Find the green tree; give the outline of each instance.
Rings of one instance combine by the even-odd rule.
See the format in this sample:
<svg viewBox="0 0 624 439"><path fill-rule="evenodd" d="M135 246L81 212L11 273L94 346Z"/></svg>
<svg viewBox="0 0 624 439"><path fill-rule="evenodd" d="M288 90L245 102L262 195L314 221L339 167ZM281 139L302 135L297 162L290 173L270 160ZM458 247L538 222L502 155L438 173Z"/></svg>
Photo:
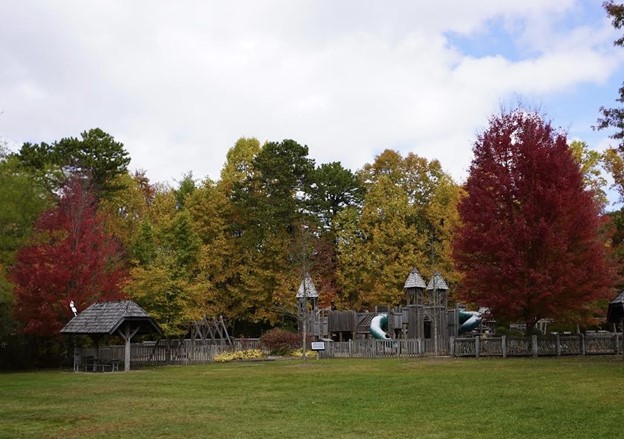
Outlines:
<svg viewBox="0 0 624 439"><path fill-rule="evenodd" d="M167 337L182 335L191 321L200 319L206 314L210 313L210 283L200 275L198 264L200 241L194 231L189 213L184 209L175 214L173 220L158 233L154 240L156 245L146 242L141 242L145 247L134 246L137 256L136 261L143 264L135 266L130 273L130 278L125 287L127 293L160 323ZM146 238L152 234L151 226L144 222L141 228L141 237Z"/></svg>
<svg viewBox="0 0 624 439"><path fill-rule="evenodd" d="M303 215L305 208L305 203L311 182L311 176L314 169L314 161L308 158L308 148L292 140L285 140L281 142L267 142L253 160L253 171L243 182L236 185L234 189L235 201L243 210L247 219L247 226L253 226L259 234L281 232L293 225Z"/></svg>
<svg viewBox="0 0 624 439"><path fill-rule="evenodd" d="M426 248L426 236L417 234L409 220L410 208L407 194L403 189L392 182L389 176L381 176L374 186L370 188L365 198L362 213L358 220L356 235L350 239L339 239L340 277L342 284L342 297L348 298L348 306L370 308L376 305L399 305L403 295L402 287L410 267L414 265L414 257L420 247Z"/></svg>
<svg viewBox="0 0 624 439"><path fill-rule="evenodd" d="M333 219L337 215L344 209L350 206L360 206L362 201L363 193L363 189L357 178L350 170L346 169L338 162L327 163L317 167L312 175L312 183L310 188L309 203L309 208L319 219L321 225L325 228L330 230L333 229Z"/></svg>
<svg viewBox="0 0 624 439"><path fill-rule="evenodd" d="M136 266L148 266L152 264L156 258L157 254L157 247L153 228L149 220L145 219L140 224L138 230L133 237L133 241L130 248L131 250L131 259Z"/></svg>
<svg viewBox="0 0 624 439"><path fill-rule="evenodd" d="M125 173L115 177L112 183L120 189L110 193L106 199L101 199L98 205L98 212L103 217L107 230L114 236L122 242L123 246L127 249L131 247L135 235L148 215L153 201L153 193L149 186L149 181L140 173L131 174Z"/></svg>
<svg viewBox="0 0 624 439"><path fill-rule="evenodd" d="M615 132L610 137L619 142L618 147L619 154L624 154L624 108L621 106L609 108L603 106L599 109L602 116L598 120L596 128L600 130L605 129L615 129ZM624 25L624 5L611 0L602 3L608 17L612 19L612 24L615 29L621 29ZM619 90L619 97L615 100L620 104L624 104L624 84ZM619 37L614 43L615 46L624 47L624 37Z"/></svg>
<svg viewBox="0 0 624 439"><path fill-rule="evenodd" d="M76 176L88 182L86 189L96 194L97 198L106 198L110 193L121 189L119 182L114 182L117 176L126 173L130 158L122 143L115 141L113 137L97 127L82 133L80 139L72 137L62 139L52 144L43 143L37 144L25 143L16 155L22 164L36 172L51 190L56 190L63 184L69 176Z"/></svg>
<svg viewBox="0 0 624 439"><path fill-rule="evenodd" d="M596 200L602 206L606 205L607 201L607 196L604 189L607 184L607 180L602 174L602 167L608 167L609 162L606 162L609 153L603 153L590 149L586 142L575 140L569 144L570 151L574 159L580 166L586 188L594 192Z"/></svg>
<svg viewBox="0 0 624 439"><path fill-rule="evenodd" d="M232 183L229 233L234 242L235 258L240 273L232 284L232 296L241 298L251 322L276 322L280 317L279 309L295 301L294 292L300 280L299 270L293 270L294 265L291 250L296 231L305 218L312 217L307 207L312 174L314 170L314 161L308 158L308 149L292 140L285 140L281 142L267 142L254 157L249 166L248 159L255 143L238 143L237 146L248 153L237 156L238 161L246 166L234 166L230 163L226 164Z"/></svg>
<svg viewBox="0 0 624 439"><path fill-rule="evenodd" d="M243 297L237 295L235 286L242 263L240 253L236 250L234 237L230 233L230 217L232 210L232 204L223 191L221 186L207 179L186 199L186 207L192 218L193 228L201 242L199 253L199 267L203 277L207 279L211 286L210 296L214 299L213 307L217 313L227 315L231 320L243 317L240 311L243 301Z"/></svg>
<svg viewBox="0 0 624 439"><path fill-rule="evenodd" d="M450 244L453 230L458 220L456 207L462 192L436 160L430 162L411 153L404 157L395 151L387 150L378 155L372 164L366 164L357 175L367 190L360 215L356 209L345 210L337 219L340 231L337 235L339 276L340 284L339 302L344 306L361 306L370 307L379 304L398 305L403 298L403 286L405 279L413 267L417 266L425 276L429 276L435 271L441 271L446 279L452 283L458 280L450 253Z"/></svg>
<svg viewBox="0 0 624 439"><path fill-rule="evenodd" d="M14 322L12 316L12 309L14 302L13 285L10 281L8 272L15 262L16 252L26 244L31 236L35 222L42 212L51 205L51 199L39 180L22 168L14 157L9 157L8 151L0 148L0 342L4 342L14 328Z"/></svg>
<svg viewBox="0 0 624 439"><path fill-rule="evenodd" d="M254 171L253 161L261 149L259 141L254 138L240 138L232 148L228 152L226 158L226 162L221 171L219 185L227 196L231 196L235 186L240 185L244 182L253 179Z"/></svg>
<svg viewBox="0 0 624 439"><path fill-rule="evenodd" d="M186 174L184 174L182 179L178 184L178 188L174 191L176 196L177 206L178 209L184 209L187 197L191 195L196 189L196 183L191 171Z"/></svg>

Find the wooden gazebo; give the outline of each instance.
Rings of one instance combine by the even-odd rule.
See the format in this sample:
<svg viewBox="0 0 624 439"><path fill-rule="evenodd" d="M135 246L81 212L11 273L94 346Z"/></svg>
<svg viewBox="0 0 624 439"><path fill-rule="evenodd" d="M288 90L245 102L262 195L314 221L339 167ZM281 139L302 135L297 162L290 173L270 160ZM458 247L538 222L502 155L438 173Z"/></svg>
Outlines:
<svg viewBox="0 0 624 439"><path fill-rule="evenodd" d="M60 331L64 334L85 335L92 337L97 344L102 336L109 335L119 335L125 340L124 371L130 371L130 344L133 337L138 334L148 334L153 333L162 334L162 330L149 314L133 301L126 300L115 302L102 302L93 304L77 315Z"/></svg>

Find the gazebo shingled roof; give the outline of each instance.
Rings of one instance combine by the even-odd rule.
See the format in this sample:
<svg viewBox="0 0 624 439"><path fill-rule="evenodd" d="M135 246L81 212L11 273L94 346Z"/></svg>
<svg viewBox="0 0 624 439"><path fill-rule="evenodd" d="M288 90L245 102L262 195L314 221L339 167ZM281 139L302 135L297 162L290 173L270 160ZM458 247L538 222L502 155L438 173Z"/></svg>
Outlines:
<svg viewBox="0 0 624 439"><path fill-rule="evenodd" d="M105 335L112 335L126 322L131 322L134 327L139 329L138 333L157 333L161 335L162 331L158 325L149 315L149 314L133 301L125 300L127 301L109 302L102 302L93 304L73 318L60 332L64 334Z"/></svg>

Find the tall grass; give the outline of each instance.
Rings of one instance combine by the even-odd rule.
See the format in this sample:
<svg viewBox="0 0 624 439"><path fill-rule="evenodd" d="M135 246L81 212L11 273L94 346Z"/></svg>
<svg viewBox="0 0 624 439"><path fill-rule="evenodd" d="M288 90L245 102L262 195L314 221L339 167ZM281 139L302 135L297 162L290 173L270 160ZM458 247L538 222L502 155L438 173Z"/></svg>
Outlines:
<svg viewBox="0 0 624 439"><path fill-rule="evenodd" d="M624 383L624 362L621 357L576 357L572 358L508 359L398 359L370 360L360 359L297 361L252 362L154 368L123 373L32 372L0 375L0 438L206 438L210 437L227 438L354 438L358 437L393 438L608 438L621 437L624 426L624 399L619 395Z"/></svg>

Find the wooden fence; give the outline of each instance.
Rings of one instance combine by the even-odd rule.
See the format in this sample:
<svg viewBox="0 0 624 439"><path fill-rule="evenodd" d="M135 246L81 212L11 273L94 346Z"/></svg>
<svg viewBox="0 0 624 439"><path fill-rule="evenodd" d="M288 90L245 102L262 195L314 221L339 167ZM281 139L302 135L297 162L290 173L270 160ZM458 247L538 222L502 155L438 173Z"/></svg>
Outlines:
<svg viewBox="0 0 624 439"><path fill-rule="evenodd" d="M555 335L543 336L521 337L510 337L506 336L494 337L450 338L450 355L458 357L471 357L492 356L506 357L511 356L535 356L589 355L596 354L605 355L622 353L622 334L606 333L608 334L598 333L594 334Z"/></svg>
<svg viewBox="0 0 624 439"><path fill-rule="evenodd" d="M342 342L324 342L325 349L319 352L320 358L368 358L413 357L436 354L443 356L472 357L557 356L569 355L618 354L623 353L622 334L597 334L558 335L525 337L480 337L439 339L436 347L433 339L404 339L394 340L358 339ZM194 343L189 340L171 341L168 346L163 342L131 344L131 368L172 364L185 365L210 363L221 353L260 348L259 339L238 339L230 345ZM107 346L98 348L81 349L75 357L75 370L96 370L92 359L96 358L99 365L113 365L113 370L123 370L124 346Z"/></svg>
<svg viewBox="0 0 624 439"><path fill-rule="evenodd" d="M598 333L594 334L557 335L525 337L480 337L439 339L437 349L432 339L386 340L364 339L351 340L346 342L326 342L324 351L320 351L321 358L360 357L372 358L379 357L410 357L428 355L448 355L458 357L467 357L496 356L501 357L524 356L598 355L622 354L622 335L609 333L605 334Z"/></svg>
<svg viewBox="0 0 624 439"><path fill-rule="evenodd" d="M433 339L401 339L393 340L359 339L342 342L325 342L325 350L319 353L321 358L360 357L365 358L400 357L411 357L436 353L436 347L438 355L448 355L449 345L449 340L440 338L436 346Z"/></svg>
<svg viewBox="0 0 624 439"><path fill-rule="evenodd" d="M259 348L259 339L236 339L232 345L202 343L189 340L172 340L168 344L163 341L159 342L150 342L131 344L131 355L130 364L131 368L171 364L175 365L204 364L213 362L215 357L221 353L238 351ZM93 358L102 366L113 365L115 369L123 369L124 355L124 345L95 348L82 348L75 354L74 363L74 370L97 370Z"/></svg>

